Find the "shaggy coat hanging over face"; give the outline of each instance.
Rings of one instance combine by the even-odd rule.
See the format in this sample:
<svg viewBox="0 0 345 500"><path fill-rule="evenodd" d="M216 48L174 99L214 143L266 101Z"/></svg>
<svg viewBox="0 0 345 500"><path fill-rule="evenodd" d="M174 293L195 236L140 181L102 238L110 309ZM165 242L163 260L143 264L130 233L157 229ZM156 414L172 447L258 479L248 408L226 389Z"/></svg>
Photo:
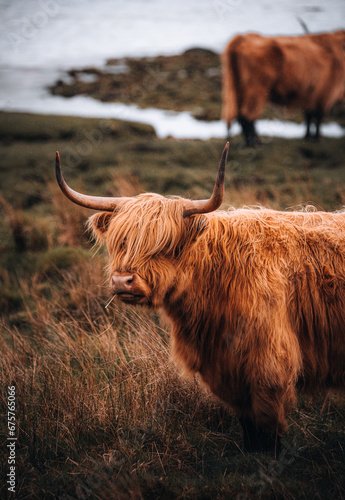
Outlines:
<svg viewBox="0 0 345 500"><path fill-rule="evenodd" d="M310 126L313 119L316 126L315 139L319 138L319 128L324 114L329 112L335 103L344 98L345 78L345 29L336 32L311 35L266 37L253 33L235 36L226 47L222 58L223 72L223 117L229 129L232 121L236 118L240 122L247 144L253 146L260 142L254 128L254 121L260 117L268 101L290 107L304 110L307 126L306 137L310 137Z"/></svg>
<svg viewBox="0 0 345 500"><path fill-rule="evenodd" d="M98 239L105 241L110 257L109 269L112 291L121 301L132 304L144 304L164 310L172 325L172 353L189 374L199 373L214 394L234 409L241 420L247 449L274 449L280 436L287 430L286 413L296 404L296 388L311 389L345 386L345 213L301 212L280 212L266 209L250 210L211 211L221 203L221 196L215 204L215 198L223 188L222 174L218 174L215 190L210 200L194 202L180 198L168 199L156 194L145 194L132 198L115 199L87 197L74 192L63 181L57 159L58 180L66 195L77 203L107 210L90 217L90 226ZM225 167L227 146L222 157L219 173Z"/></svg>

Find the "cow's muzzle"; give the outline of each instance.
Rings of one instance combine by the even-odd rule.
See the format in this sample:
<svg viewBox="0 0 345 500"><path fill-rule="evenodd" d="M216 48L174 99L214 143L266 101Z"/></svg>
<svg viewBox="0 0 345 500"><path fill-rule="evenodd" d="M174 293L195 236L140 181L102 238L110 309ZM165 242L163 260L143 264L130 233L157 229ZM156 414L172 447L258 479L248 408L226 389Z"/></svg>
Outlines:
<svg viewBox="0 0 345 500"><path fill-rule="evenodd" d="M111 279L111 287L113 295L115 295L120 298L123 302L128 303L135 304L147 302L146 291L142 289L142 285L141 281L135 274L115 272Z"/></svg>

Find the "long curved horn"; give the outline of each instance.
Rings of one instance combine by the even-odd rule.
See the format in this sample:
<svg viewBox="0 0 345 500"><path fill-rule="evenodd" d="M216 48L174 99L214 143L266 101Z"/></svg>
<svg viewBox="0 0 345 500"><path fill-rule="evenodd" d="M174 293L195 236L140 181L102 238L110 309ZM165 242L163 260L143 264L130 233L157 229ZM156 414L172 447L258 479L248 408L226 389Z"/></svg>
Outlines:
<svg viewBox="0 0 345 500"><path fill-rule="evenodd" d="M206 200L201 200L191 201L185 205L183 216L188 217L195 214L199 214L208 213L216 210L222 203L224 194L225 172L225 168L228 154L229 146L229 142L227 142L222 153L219 165L217 177L213 192L210 199Z"/></svg>
<svg viewBox="0 0 345 500"><path fill-rule="evenodd" d="M62 175L60 164L60 156L58 152L56 152L56 159L55 163L56 171L56 175L57 181L62 191L69 200L83 207L92 209L97 210L113 212L117 205L128 199L123 197L107 197L91 196L82 194L70 188L67 184Z"/></svg>

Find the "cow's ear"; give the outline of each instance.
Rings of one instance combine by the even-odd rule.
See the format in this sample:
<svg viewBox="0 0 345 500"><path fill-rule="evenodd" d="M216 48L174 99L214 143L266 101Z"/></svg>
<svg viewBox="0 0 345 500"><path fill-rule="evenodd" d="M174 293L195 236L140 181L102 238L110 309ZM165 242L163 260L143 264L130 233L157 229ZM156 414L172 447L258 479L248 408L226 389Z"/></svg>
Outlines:
<svg viewBox="0 0 345 500"><path fill-rule="evenodd" d="M109 212L102 212L94 215L89 218L88 223L89 228L97 239L101 239L105 237L112 217L113 217L113 213Z"/></svg>
<svg viewBox="0 0 345 500"><path fill-rule="evenodd" d="M187 221L188 232L192 240L196 239L199 235L201 235L208 226L208 218L203 215L199 215L201 216L193 216L188 218Z"/></svg>

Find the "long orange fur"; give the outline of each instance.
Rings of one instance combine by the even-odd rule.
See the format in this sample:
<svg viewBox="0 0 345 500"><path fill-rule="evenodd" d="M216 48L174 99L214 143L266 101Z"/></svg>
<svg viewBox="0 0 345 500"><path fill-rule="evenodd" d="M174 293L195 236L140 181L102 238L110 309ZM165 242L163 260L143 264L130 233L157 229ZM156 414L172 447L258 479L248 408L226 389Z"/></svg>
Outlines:
<svg viewBox="0 0 345 500"><path fill-rule="evenodd" d="M90 226L98 239L106 242L109 253L109 274L116 272L129 272L136 275L151 305L164 311L172 326L172 350L175 358L190 375L198 372L214 394L234 409L238 416L249 418L259 427L280 435L287 430L286 413L296 404L296 390L300 386L307 390L328 387L344 387L345 374L345 213L303 212L281 212L265 209L247 209L223 211L183 218L184 199L180 198L169 199L149 193L125 201L115 213L99 213L90 218Z"/></svg>

